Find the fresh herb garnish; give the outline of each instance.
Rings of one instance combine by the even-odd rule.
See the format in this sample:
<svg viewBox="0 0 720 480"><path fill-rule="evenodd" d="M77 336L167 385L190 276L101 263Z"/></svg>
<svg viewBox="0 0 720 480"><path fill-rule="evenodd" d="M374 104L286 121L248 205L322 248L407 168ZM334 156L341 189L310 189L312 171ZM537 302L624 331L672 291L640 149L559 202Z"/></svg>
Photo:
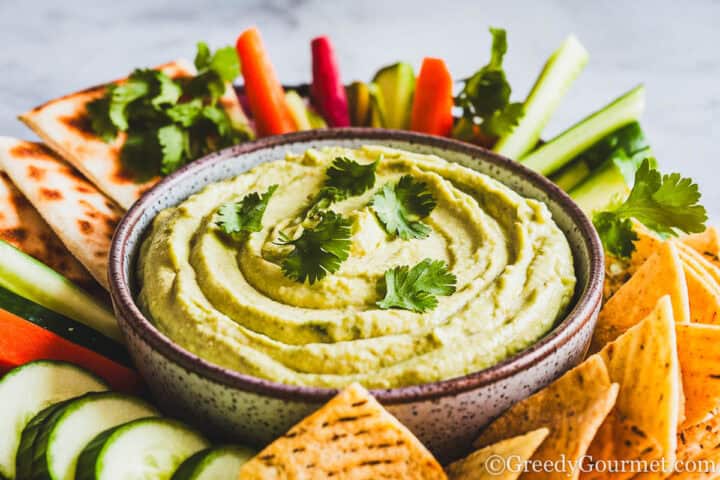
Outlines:
<svg viewBox="0 0 720 480"><path fill-rule="evenodd" d="M330 210L319 212L319 221L313 228L304 228L300 236L295 239L290 239L281 233L280 245L292 245L294 248L284 260L282 264L283 273L289 278L302 283L307 281L311 284L338 270L342 262L348 258L351 244L351 220Z"/></svg>
<svg viewBox="0 0 720 480"><path fill-rule="evenodd" d="M402 240L427 238L432 228L420 221L428 216L436 205L436 201L424 182L416 181L411 175L404 175L395 185L387 184L372 198L372 207L389 235L398 235Z"/></svg>
<svg viewBox="0 0 720 480"><path fill-rule="evenodd" d="M503 58L507 50L506 30L490 27L490 32L493 37L490 62L465 81L465 85L460 93L455 99L455 104L462 108L462 118L455 127L454 137L472 135L473 126L478 126L487 137L499 137L512 131L524 114L523 103L510 103L511 88L503 69Z"/></svg>
<svg viewBox="0 0 720 480"><path fill-rule="evenodd" d="M126 132L128 136L121 152L121 158L125 167L140 181L159 174L169 174L192 160L221 148L239 143L249 138L249 132L234 120L218 105L218 101L225 91L226 83L232 81L239 73L237 55L232 47L221 48L212 55L206 44L199 43L195 62L198 72L194 77L172 79L160 70L140 69L134 71L124 83L109 85L104 96L87 104L87 110L92 130L106 142L114 141L119 132Z"/></svg>
<svg viewBox="0 0 720 480"><path fill-rule="evenodd" d="M405 266L397 266L386 271L378 286L379 293L384 294L384 299L377 302L378 306L383 309L397 308L422 313L436 308L438 304L437 296L441 295L445 296L453 294L456 289L456 276L449 271L446 263L439 260L424 259L413 267Z"/></svg>
<svg viewBox="0 0 720 480"><path fill-rule="evenodd" d="M593 222L599 234L606 251L620 258L630 257L635 247L634 243L638 238L633 229L632 218L663 236L676 236L680 232L691 233L704 231L707 214L705 208L698 203L701 196L697 184L677 173L663 175L657 170L651 167L651 161L645 158L636 173L634 186L625 202L610 210L594 214Z"/></svg>
<svg viewBox="0 0 720 480"><path fill-rule="evenodd" d="M231 202L221 205L218 211L216 224L224 234L230 236L233 240L240 241L246 239L249 234L253 232L257 232L262 230L262 219L270 199L279 186L277 185L271 185L265 193L261 195L256 192L249 193L238 202Z"/></svg>
<svg viewBox="0 0 720 480"><path fill-rule="evenodd" d="M378 161L367 164L361 164L351 159L344 157L336 157L326 171L326 178L325 183L301 217L302 219L315 216L320 212L326 209L333 203L347 199L348 197L360 195L375 185L375 172Z"/></svg>

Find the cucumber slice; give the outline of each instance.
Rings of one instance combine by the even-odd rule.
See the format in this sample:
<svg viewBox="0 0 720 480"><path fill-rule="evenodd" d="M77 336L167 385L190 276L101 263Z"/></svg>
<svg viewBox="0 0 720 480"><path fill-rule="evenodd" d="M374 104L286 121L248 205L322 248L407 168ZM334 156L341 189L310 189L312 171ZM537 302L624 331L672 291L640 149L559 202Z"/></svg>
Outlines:
<svg viewBox="0 0 720 480"><path fill-rule="evenodd" d="M587 64L589 56L587 51L575 36L570 36L563 43L550 57L541 72L524 103L524 114L519 123L510 133L500 138L494 147L495 151L510 158L520 159L536 146L542 131L559 105L562 99L570 87Z"/></svg>
<svg viewBox="0 0 720 480"><path fill-rule="evenodd" d="M20 296L86 325L115 340L121 341L122 339L115 317L110 310L66 278L35 259L27 255L5 242L0 240L0 286L4 287Z"/></svg>
<svg viewBox="0 0 720 480"><path fill-rule="evenodd" d="M562 133L522 159L521 162L526 166L544 175L549 175L557 171L571 161L572 159L605 136L621 127L638 120L645 106L645 91L643 86L638 86L612 102L600 110L592 114Z"/></svg>
<svg viewBox="0 0 720 480"><path fill-rule="evenodd" d="M46 418L39 430L33 445L31 478L36 479L63 480L72 480L75 476L77 459L85 446L96 436L106 430L133 420L158 415L156 410L140 399L126 395L109 393L91 393L72 400Z"/></svg>
<svg viewBox="0 0 720 480"><path fill-rule="evenodd" d="M91 350L129 368L134 368L125 346L101 334L95 330L18 295L0 286L0 305L3 309L20 317L71 342Z"/></svg>
<svg viewBox="0 0 720 480"><path fill-rule="evenodd" d="M159 480L169 480L180 464L197 452L209 447L208 441L194 431L174 420L157 418L152 418L134 421L102 433L88 444L79 457L75 480L120 480L140 478Z"/></svg>
<svg viewBox="0 0 720 480"><path fill-rule="evenodd" d="M225 447L219 447L203 450L193 455L183 462L170 480L204 480L227 479L237 479L241 466L255 455L257 451L244 447L227 446Z"/></svg>
<svg viewBox="0 0 720 480"><path fill-rule="evenodd" d="M52 404L93 391L102 391L107 390L106 384L92 373L69 363L54 361L35 361L14 369L0 379L0 429L0 474L10 479L16 478L16 455L23 431L28 423L36 414Z"/></svg>

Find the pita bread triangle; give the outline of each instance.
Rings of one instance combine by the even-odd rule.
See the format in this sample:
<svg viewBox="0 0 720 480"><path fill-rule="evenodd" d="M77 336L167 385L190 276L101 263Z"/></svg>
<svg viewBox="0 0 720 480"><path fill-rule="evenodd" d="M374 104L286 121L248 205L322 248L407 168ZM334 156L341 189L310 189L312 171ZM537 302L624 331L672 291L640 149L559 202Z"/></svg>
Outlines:
<svg viewBox="0 0 720 480"><path fill-rule="evenodd" d="M677 428L682 410L680 371L672 307L668 296L659 300L655 309L644 319L607 345L597 354L607 366L610 381L618 383L620 388L615 406L603 423L588 450L588 455L596 461L633 460L651 460L664 459L667 465L672 465L675 459ZM582 479L622 479L635 477L636 471L616 472L591 471L580 475Z"/></svg>
<svg viewBox="0 0 720 480"><path fill-rule="evenodd" d="M635 273L606 303L599 314L597 325L591 344L591 352L597 352L607 343L615 339L625 331L645 318L655 307L659 299L669 294L676 322L688 322L690 317L687 285L683 267L676 246L671 242L662 242L651 256L639 267Z"/></svg>
<svg viewBox="0 0 720 480"><path fill-rule="evenodd" d="M121 133L113 142L107 143L95 135L91 128L86 108L88 103L103 96L107 85L100 85L52 100L23 114L19 118L29 127L53 150L75 167L103 192L126 210L144 193L159 181L158 177L138 183L124 167L120 157L121 149L126 136ZM193 65L186 60L181 59L155 67L172 78L191 77L196 71ZM226 92L219 102L231 116L244 116L232 86L228 85ZM126 79L121 79L111 83L120 83Z"/></svg>
<svg viewBox="0 0 720 480"><path fill-rule="evenodd" d="M485 465L489 459L496 457L507 460L512 460L516 465L521 465L531 458L533 454L550 432L547 428L541 428L519 436L503 440L497 443L478 450L448 466L446 470L450 480L515 480L523 473L521 468L508 468L501 472L497 472L497 467Z"/></svg>
<svg viewBox="0 0 720 480"><path fill-rule="evenodd" d="M241 468L240 476L243 480L278 479L311 479L340 478L349 480L382 478L430 480L447 478L442 468L426 448L394 417L389 413L360 385L352 384L311 415L304 419L268 446Z"/></svg>
<svg viewBox="0 0 720 480"><path fill-rule="evenodd" d="M77 261L35 209L14 185L5 172L0 171L0 239L38 260L64 276L79 286L92 293L98 293L103 290L84 267Z"/></svg>
<svg viewBox="0 0 720 480"><path fill-rule="evenodd" d="M53 230L69 250L85 267L100 284L107 288L107 265L109 249L113 233L122 215L122 210L100 192L73 168L42 144L5 137L0 137L0 166Z"/></svg>
<svg viewBox="0 0 720 480"><path fill-rule="evenodd" d="M533 461L557 461L564 458L571 464L580 460L586 453L587 449L598 430L615 403L619 386L611 383L606 365L600 357L595 355L565 374L545 388L514 405L485 429L474 443L474 447L482 447L496 443L506 438L519 435L537 428L548 428L551 432L532 457ZM526 472L522 479L577 479L580 471L570 470L563 472Z"/></svg>

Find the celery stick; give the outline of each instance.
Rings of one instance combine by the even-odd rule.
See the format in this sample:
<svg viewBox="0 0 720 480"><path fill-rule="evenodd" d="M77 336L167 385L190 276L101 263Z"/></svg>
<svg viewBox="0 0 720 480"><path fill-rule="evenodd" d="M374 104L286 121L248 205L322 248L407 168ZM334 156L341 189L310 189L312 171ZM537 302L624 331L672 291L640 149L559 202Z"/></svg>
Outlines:
<svg viewBox="0 0 720 480"><path fill-rule="evenodd" d="M66 278L35 259L16 249L7 243L0 240L0 285L18 295L74 320L78 321L112 339L123 341L115 318L112 312Z"/></svg>
<svg viewBox="0 0 720 480"><path fill-rule="evenodd" d="M556 172L568 163L577 155L609 133L632 122L637 121L644 109L645 101L645 91L642 85L633 89L606 106L584 119L525 157L521 160L524 165L544 175L549 175Z"/></svg>
<svg viewBox="0 0 720 480"><path fill-rule="evenodd" d="M567 166L555 174L549 177L554 183L562 189L567 192L579 184L584 180L591 175L592 169L588 162L584 160L579 160Z"/></svg>
<svg viewBox="0 0 720 480"><path fill-rule="evenodd" d="M557 108L561 100L587 63L589 54L576 37L570 36L563 43L549 58L524 103L524 114L519 123L510 133L505 135L498 140L494 148L496 152L511 158L520 159L532 149L537 143L542 131Z"/></svg>

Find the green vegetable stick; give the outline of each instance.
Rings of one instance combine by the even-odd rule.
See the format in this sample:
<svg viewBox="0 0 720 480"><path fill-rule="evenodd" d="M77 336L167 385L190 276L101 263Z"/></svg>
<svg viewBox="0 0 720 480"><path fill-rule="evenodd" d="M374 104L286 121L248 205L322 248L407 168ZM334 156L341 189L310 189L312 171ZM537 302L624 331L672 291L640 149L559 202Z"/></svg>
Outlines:
<svg viewBox="0 0 720 480"><path fill-rule="evenodd" d="M644 87L640 85L584 119L545 144L521 160L524 165L544 175L549 175L556 172L579 154L611 132L634 121L638 120L644 109L645 103L645 92Z"/></svg>
<svg viewBox="0 0 720 480"><path fill-rule="evenodd" d="M570 36L563 43L549 58L529 94L524 104L524 114L517 126L498 140L494 148L496 152L511 158L520 159L535 147L543 129L559 105L561 100L587 63L589 56L586 50L576 37Z"/></svg>

